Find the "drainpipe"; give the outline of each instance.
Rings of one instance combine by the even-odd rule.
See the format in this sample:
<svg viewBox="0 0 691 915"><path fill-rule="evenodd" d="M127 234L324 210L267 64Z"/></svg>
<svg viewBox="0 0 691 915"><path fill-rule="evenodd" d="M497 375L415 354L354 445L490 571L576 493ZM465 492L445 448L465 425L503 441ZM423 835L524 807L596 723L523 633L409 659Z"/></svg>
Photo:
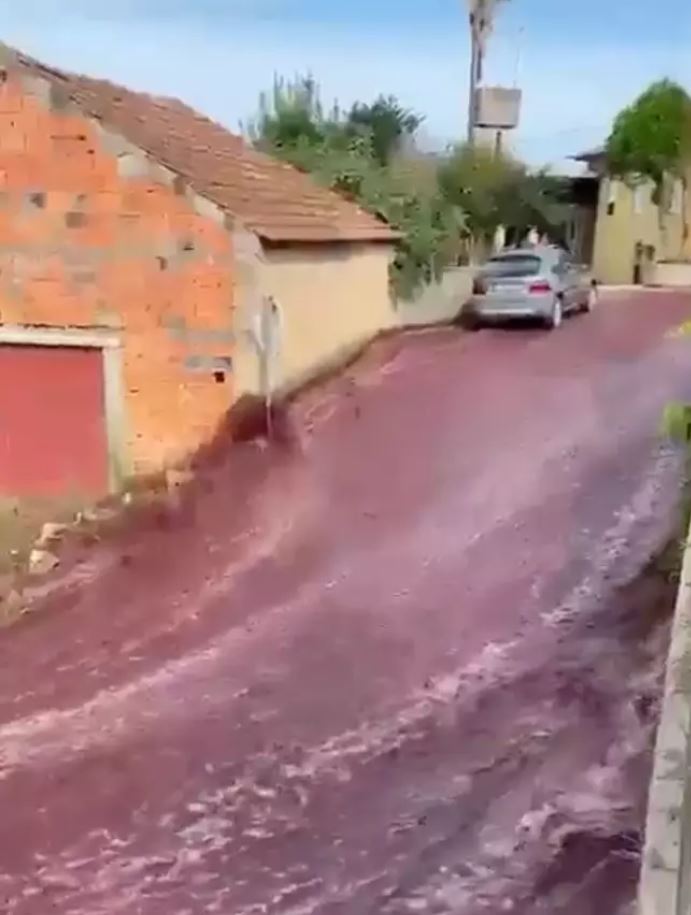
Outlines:
<svg viewBox="0 0 691 915"><path fill-rule="evenodd" d="M268 437L272 438L272 416L273 396L279 385L279 374L283 323L281 309L273 296L262 296L259 311L255 316L253 331L253 337L259 363L259 385L260 393L265 405L267 431Z"/></svg>

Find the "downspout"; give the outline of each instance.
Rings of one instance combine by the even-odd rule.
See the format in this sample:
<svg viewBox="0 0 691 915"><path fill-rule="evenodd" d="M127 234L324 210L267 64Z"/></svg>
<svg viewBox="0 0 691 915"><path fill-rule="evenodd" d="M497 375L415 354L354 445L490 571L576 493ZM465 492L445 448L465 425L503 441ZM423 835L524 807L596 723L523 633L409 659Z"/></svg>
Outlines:
<svg viewBox="0 0 691 915"><path fill-rule="evenodd" d="M280 364L283 330L283 320L281 310L273 295L262 296L258 313L255 313L252 330L252 336L259 363L259 381L260 395L265 405L267 434L271 439L273 428L272 420L273 396L279 386Z"/></svg>

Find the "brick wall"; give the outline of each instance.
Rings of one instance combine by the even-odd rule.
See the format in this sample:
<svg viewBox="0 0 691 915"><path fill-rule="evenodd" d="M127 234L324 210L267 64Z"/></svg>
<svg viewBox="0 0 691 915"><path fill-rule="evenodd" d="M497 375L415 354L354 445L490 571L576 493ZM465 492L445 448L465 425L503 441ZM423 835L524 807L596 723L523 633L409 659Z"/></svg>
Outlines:
<svg viewBox="0 0 691 915"><path fill-rule="evenodd" d="M46 82L10 72L0 86L0 320L5 324L122 328L125 465L131 473L148 472L180 458L211 437L232 399L232 377L225 369L232 350L231 336L233 287L231 239L220 217L163 169L57 99Z"/></svg>

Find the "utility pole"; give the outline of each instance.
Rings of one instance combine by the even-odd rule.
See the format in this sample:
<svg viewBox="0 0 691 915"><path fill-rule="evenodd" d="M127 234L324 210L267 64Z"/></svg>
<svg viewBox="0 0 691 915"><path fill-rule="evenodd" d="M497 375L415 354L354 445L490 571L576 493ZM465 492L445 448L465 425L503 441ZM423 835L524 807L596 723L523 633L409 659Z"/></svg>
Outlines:
<svg viewBox="0 0 691 915"><path fill-rule="evenodd" d="M469 145L473 145L475 137L476 115L476 103L477 91L483 79L485 54L488 40L493 25L496 7L501 0L467 0L469 11L469 20L471 45L467 137Z"/></svg>

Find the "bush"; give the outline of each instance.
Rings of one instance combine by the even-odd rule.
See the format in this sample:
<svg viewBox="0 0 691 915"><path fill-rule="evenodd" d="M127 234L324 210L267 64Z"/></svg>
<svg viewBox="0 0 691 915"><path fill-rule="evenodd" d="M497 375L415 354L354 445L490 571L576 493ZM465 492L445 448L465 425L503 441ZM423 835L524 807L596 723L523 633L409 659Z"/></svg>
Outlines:
<svg viewBox="0 0 691 915"><path fill-rule="evenodd" d="M311 77L300 77L291 82L276 79L271 97L261 96L259 113L250 126L250 135L257 146L312 174L320 183L340 193L387 222L402 235L390 273L393 290L398 297L410 298L420 286L438 277L453 256L464 221L462 211L441 194L436 180L424 180L420 171L399 155L404 139L411 137L421 122L419 117L403 108L394 98L379 97L372 105L355 104L347 116L342 116L337 106L325 117L316 84Z"/></svg>
<svg viewBox="0 0 691 915"><path fill-rule="evenodd" d="M490 241L501 224L522 239L533 226L539 231L557 237L564 223L567 207L561 202L562 192L561 182L543 172L532 173L521 163L509 157L498 155L485 147L464 145L455 149L439 169L439 185L446 200L465 211L467 230L477 240Z"/></svg>

